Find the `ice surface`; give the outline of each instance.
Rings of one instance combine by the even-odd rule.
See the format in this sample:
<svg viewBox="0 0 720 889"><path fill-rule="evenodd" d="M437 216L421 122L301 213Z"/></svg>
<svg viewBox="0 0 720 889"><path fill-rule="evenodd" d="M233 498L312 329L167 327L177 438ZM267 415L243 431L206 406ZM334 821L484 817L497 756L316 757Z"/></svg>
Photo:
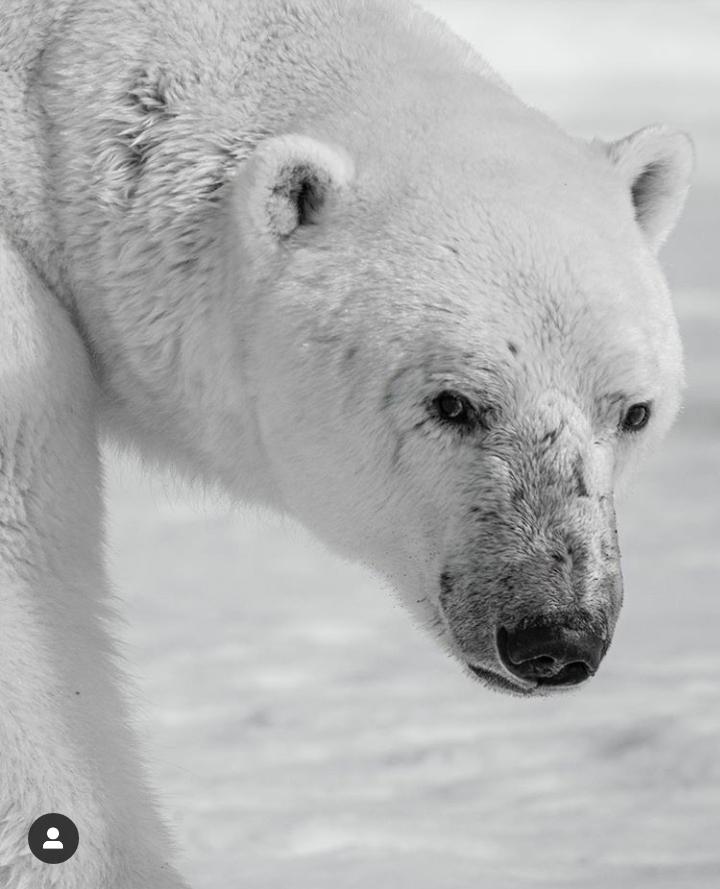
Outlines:
<svg viewBox="0 0 720 889"><path fill-rule="evenodd" d="M168 499L160 482L143 480L134 468L109 460L112 580L125 603L127 653L140 689L140 720L166 811L183 849L182 867L198 889L276 889L532 889L716 889L720 884L720 461L718 240L720 33L720 4L711 2L561 2L507 0L503 2L427 3L473 41L520 94L575 132L612 138L657 119L688 128L697 139L701 162L693 201L666 253L688 355L689 388L683 417L619 511L627 600L613 646L597 678L571 697L534 701L508 699L481 689L415 629L388 592L362 570L340 562L291 525L234 513L177 491Z"/></svg>

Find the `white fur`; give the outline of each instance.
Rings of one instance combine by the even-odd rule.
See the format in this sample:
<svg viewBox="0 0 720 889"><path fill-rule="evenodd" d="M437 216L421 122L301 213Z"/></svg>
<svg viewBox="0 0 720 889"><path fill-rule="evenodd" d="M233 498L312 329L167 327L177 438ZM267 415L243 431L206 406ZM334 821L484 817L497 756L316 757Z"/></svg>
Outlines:
<svg viewBox="0 0 720 889"><path fill-rule="evenodd" d="M607 633L618 614L604 571L618 572L611 497L677 414L682 380L681 349L669 297L655 254L681 209L693 160L687 137L653 127L610 145L574 140L520 101L467 45L411 5L361 0L206 0L4 0L0 17L0 592L3 634L0 649L0 873L3 889L177 889L184 884L166 863L173 856L138 767L106 621L111 615L102 563L102 511L98 429L245 501L261 502L295 516L332 546L392 579L413 615L437 628L460 659L497 668L490 630L530 606L564 608L567 589L545 569L559 529L584 540L588 610L608 610ZM82 840L75 857L62 867L44 867L30 855L24 837L34 817L56 809L76 821ZM487 430L463 441L429 415L431 400L444 387L473 393L489 410ZM617 433L622 406L634 399L655 402L651 426L633 438ZM449 567L458 578L456 598L443 604L438 578ZM589 495L573 494L579 460ZM515 591L502 584L511 566ZM536 450L548 432L553 446Z"/></svg>
<svg viewBox="0 0 720 889"><path fill-rule="evenodd" d="M636 199L638 220L653 248L658 250L674 226L684 203L694 165L694 149L691 141L685 133L674 131L664 126L657 125L644 128L608 146L609 156L626 182L637 190Z"/></svg>
<svg viewBox="0 0 720 889"><path fill-rule="evenodd" d="M0 877L3 889L121 886L177 887L183 884L168 865L172 848L155 814L139 768L125 704L116 685L116 654L105 627L112 613L102 561L103 512L96 421L97 393L82 344L63 310L4 238L0 235L0 312L3 332L0 359L0 613L2 617L2 648L0 658L0 748L3 752L0 788ZM82 840L76 855L62 866L46 866L30 854L26 835L32 821L41 814L58 810L73 818Z"/></svg>

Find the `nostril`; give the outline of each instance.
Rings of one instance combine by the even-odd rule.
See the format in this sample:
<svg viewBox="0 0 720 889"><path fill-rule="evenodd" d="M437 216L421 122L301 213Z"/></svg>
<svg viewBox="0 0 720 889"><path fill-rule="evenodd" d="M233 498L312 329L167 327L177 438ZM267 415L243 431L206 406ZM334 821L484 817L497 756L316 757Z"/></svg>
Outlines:
<svg viewBox="0 0 720 889"><path fill-rule="evenodd" d="M527 678L545 679L556 675L563 669L563 665L558 662L556 658L549 656L538 656L517 662L511 658L515 672Z"/></svg>
<svg viewBox="0 0 720 889"><path fill-rule="evenodd" d="M552 676L547 677L544 681L544 684L551 685L573 685L581 683L588 679L593 674L585 662L573 662L566 665L560 670Z"/></svg>
<svg viewBox="0 0 720 889"><path fill-rule="evenodd" d="M541 669L555 669L556 665L556 662L555 658L548 656L541 656L534 658L530 661L536 668Z"/></svg>

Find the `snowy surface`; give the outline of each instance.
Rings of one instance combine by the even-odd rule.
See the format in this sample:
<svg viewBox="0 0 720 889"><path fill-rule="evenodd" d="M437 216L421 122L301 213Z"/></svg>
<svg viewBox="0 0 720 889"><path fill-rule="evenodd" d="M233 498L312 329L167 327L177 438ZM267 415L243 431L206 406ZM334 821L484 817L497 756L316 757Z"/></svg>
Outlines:
<svg viewBox="0 0 720 889"><path fill-rule="evenodd" d="M575 132L613 138L656 119L689 129L697 139L701 168L688 213L665 253L686 344L690 385L682 420L619 510L627 599L615 642L597 678L572 696L540 701L514 700L486 691L467 678L414 627L387 591L362 570L337 560L296 527L208 503L109 459L111 572L129 625L122 630L139 693L140 722L163 803L183 852L182 868L197 889L292 887L296 889L532 889L716 889L720 884L720 408L718 404L720 321L717 254L720 177L719 58L720 4L708 2L559 2L507 0L503 2L427 3L477 46L520 94Z"/></svg>

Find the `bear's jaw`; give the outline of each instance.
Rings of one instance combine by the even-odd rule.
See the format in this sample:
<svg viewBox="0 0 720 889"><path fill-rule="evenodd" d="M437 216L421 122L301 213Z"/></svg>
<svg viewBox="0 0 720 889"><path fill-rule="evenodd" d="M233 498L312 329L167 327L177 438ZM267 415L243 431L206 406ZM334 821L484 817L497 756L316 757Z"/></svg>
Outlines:
<svg viewBox="0 0 720 889"><path fill-rule="evenodd" d="M504 694L521 697L545 697L568 693L575 690L594 674L591 674L579 682L556 684L535 680L523 680L517 677L510 678L493 670L467 663L466 667L470 675L479 680L489 690Z"/></svg>

